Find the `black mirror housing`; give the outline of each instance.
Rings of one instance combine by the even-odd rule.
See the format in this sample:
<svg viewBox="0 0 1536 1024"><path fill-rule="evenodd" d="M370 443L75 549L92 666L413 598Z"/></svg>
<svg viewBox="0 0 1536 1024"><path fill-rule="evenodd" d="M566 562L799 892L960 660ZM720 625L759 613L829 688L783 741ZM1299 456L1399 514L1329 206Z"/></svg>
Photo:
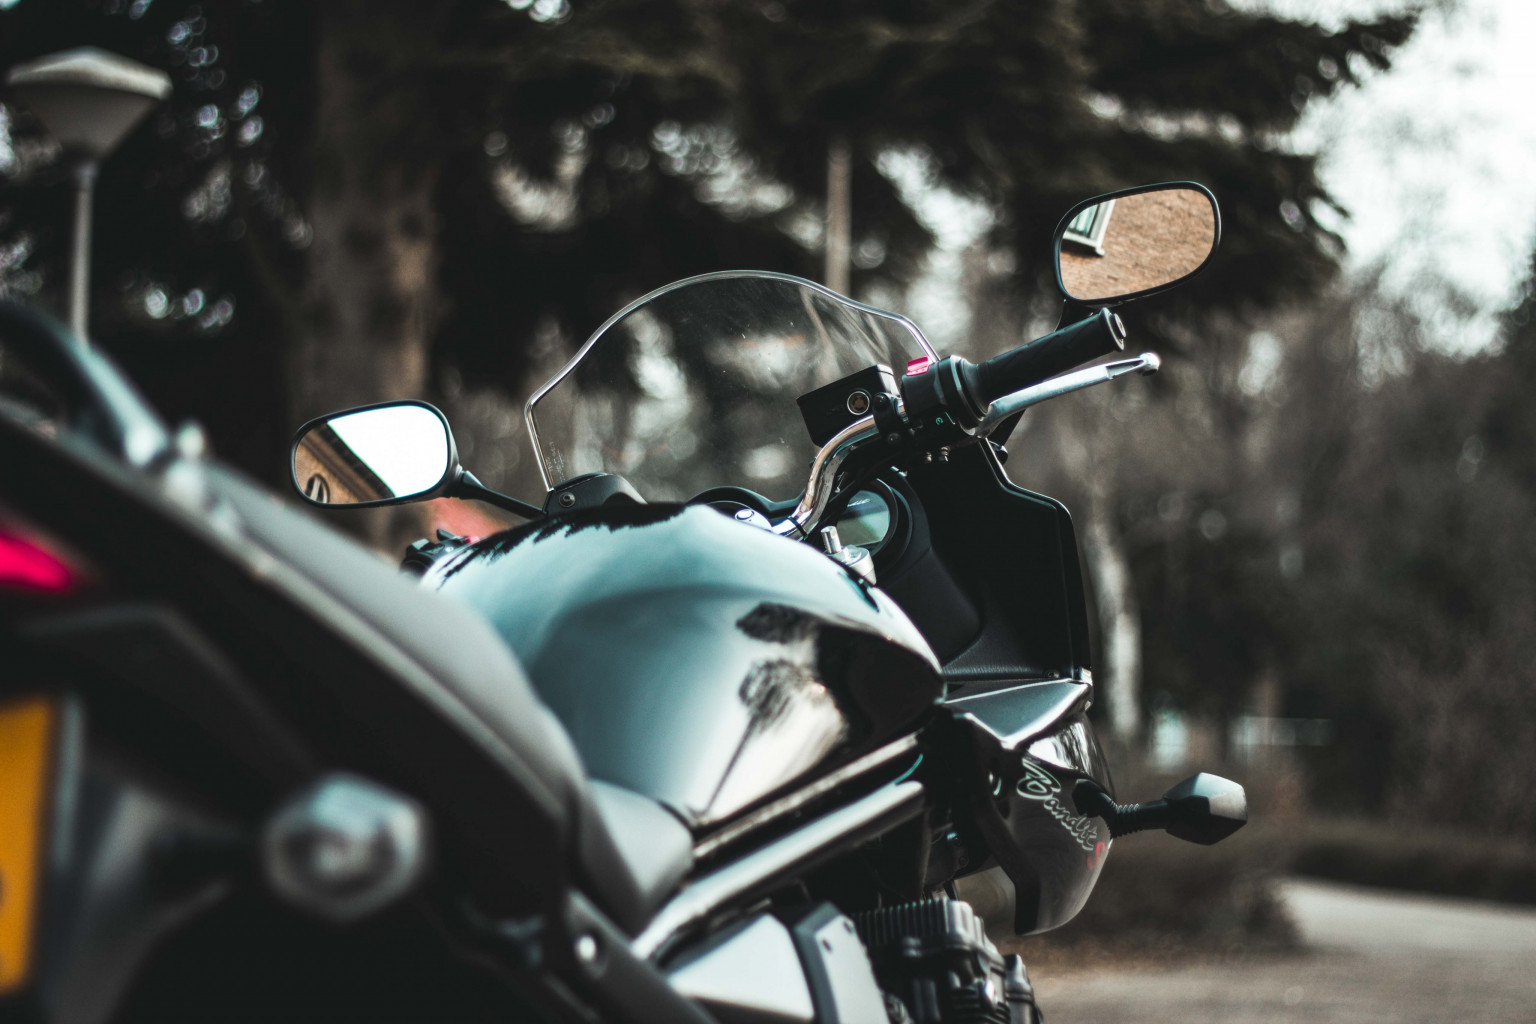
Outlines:
<svg viewBox="0 0 1536 1024"><path fill-rule="evenodd" d="M1073 798L1080 815L1104 818L1114 838L1142 830L1163 829L1175 837L1202 845L1212 845L1233 834L1247 823L1247 803L1244 788L1239 784L1213 774L1199 773L1170 788L1160 800L1137 804L1119 805L1101 787L1089 780L1080 781L1074 789Z"/></svg>
<svg viewBox="0 0 1536 1024"><path fill-rule="evenodd" d="M1166 291L1200 272L1209 263L1219 245L1221 229L1219 207L1213 194L1202 184L1186 181L1139 186L1089 198L1072 207L1057 226L1052 246L1057 287L1067 299L1088 307L1107 307Z"/></svg>
<svg viewBox="0 0 1536 1024"><path fill-rule="evenodd" d="M1172 836L1201 845L1213 845L1240 829L1247 821L1246 793L1242 786L1230 780L1209 773L1199 773L1170 788L1162 797L1168 808L1168 823L1165 830Z"/></svg>
<svg viewBox="0 0 1536 1024"><path fill-rule="evenodd" d="M290 481L303 499L316 506L360 508L420 502L445 497L481 500L530 520L544 516L541 508L486 487L461 465L453 436L445 415L427 402L404 400L357 407L317 417L305 423L296 433L290 449Z"/></svg>
<svg viewBox="0 0 1536 1024"><path fill-rule="evenodd" d="M340 411L309 420L296 432L289 455L292 485L308 503L324 507L370 507L428 500L448 493L463 474L451 430L443 413L428 403L411 400L380 403Z"/></svg>

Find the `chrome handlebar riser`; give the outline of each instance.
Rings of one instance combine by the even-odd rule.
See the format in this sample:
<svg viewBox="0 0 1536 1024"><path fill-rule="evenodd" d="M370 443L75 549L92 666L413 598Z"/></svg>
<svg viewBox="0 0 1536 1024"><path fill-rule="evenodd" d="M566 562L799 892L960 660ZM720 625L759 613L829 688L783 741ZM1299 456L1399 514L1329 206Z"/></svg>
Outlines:
<svg viewBox="0 0 1536 1024"><path fill-rule="evenodd" d="M824 444L813 459L807 487L796 508L788 517L772 526L772 532L782 535L797 534L807 537L825 509L832 495L834 482L848 456L864 444L878 437L873 415L860 418L841 430Z"/></svg>

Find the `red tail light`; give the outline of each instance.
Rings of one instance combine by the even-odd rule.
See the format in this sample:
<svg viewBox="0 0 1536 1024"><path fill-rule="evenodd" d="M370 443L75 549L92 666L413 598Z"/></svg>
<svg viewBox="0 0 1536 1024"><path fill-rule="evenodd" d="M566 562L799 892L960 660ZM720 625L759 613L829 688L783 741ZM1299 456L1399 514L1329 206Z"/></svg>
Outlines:
<svg viewBox="0 0 1536 1024"><path fill-rule="evenodd" d="M74 589L79 581L79 575L71 565L58 555L31 538L14 533L8 527L0 526L0 588L47 593L65 593Z"/></svg>

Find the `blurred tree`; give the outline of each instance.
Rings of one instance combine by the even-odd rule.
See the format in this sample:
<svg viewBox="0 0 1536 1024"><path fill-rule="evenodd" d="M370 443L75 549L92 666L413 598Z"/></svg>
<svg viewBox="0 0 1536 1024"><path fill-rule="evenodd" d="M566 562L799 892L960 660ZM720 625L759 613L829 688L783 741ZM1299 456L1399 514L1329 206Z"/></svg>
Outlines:
<svg viewBox="0 0 1536 1024"><path fill-rule="evenodd" d="M1086 489L1072 468L1088 459L1125 544L1144 631L1147 689L1195 717L1218 723L1222 739L1233 716L1246 713L1332 721L1332 737L1324 747L1295 751L1313 779L1313 799L1327 810L1389 812L1413 820L1532 835L1536 821L1523 785L1536 768L1536 633L1536 460L1529 441L1536 427L1528 396L1535 381L1532 280L1504 321L1500 345L1472 356L1445 351L1446 323L1468 323L1479 310L1440 283L1425 280L1409 299L1383 291L1376 274L1364 273L1316 301L1252 322L1209 323L1211 344L1203 358L1174 361L1159 380L1170 401L1146 389L1100 390L1043 410L1026 429L1020 460L1057 490Z"/></svg>
<svg viewBox="0 0 1536 1024"><path fill-rule="evenodd" d="M1301 543L1308 570L1299 580L1298 637L1309 641L1293 653L1299 700L1315 709L1343 709L1337 753L1359 752L1340 777L1362 781L1378 805L1411 819L1464 825L1484 830L1536 834L1536 818L1525 785L1536 769L1536 592L1536 459L1530 441L1536 426L1529 396L1536 383L1535 275L1504 319L1501 348L1468 358L1435 349L1436 325L1405 311L1365 321L1359 333L1362 366L1381 366L1383 343L1398 367L1357 398L1352 428L1329 443L1310 443L1313 487L1304 492Z"/></svg>
<svg viewBox="0 0 1536 1024"><path fill-rule="evenodd" d="M477 0L435 5L343 0L312 8L282 0L82 0L71 4L20 0L7 6L0 60L7 63L66 45L91 41L173 69L181 76L176 109L117 157L102 203L100 287L118 286L118 313L100 332L135 367L166 371L155 336L216 332L233 365L270 373L274 351L291 342L293 415L347 402L426 390L432 357L517 390L537 325L549 318L573 332L588 328L626 297L684 274L736 264L815 273L828 148L836 138L850 143L855 288L912 277L931 239L880 168L882 156L904 149L923 153L935 179L994 204L1021 281L1032 288L1043 263L1040 245L1061 207L1085 192L1153 177L1197 176L1216 185L1231 225L1227 258L1189 299L1204 309L1273 301L1317 285L1333 266L1330 238L1310 215L1321 194L1311 158L1281 152L1275 143L1312 96L1327 95L1407 37L1412 18L1391 17L1334 31L1211 5L1088 0L1047 4L812 2ZM10 238L32 238L31 267L56 259L42 203L12 204ZM170 385L155 395L176 411L204 410L222 441L227 434L217 399L189 400ZM36 160L9 175L42 187L49 177ZM175 263L175 293L143 283Z"/></svg>
<svg viewBox="0 0 1536 1024"><path fill-rule="evenodd" d="M1044 244L1061 211L1086 194L1149 180L1195 178L1214 185L1229 229L1223 259L1191 287L1137 311L1140 338L1186 351L1212 317L1245 315L1312 294L1330 280L1341 252L1340 240L1320 224L1314 207L1331 203L1317 178L1315 157L1286 151L1280 142L1309 102L1388 64L1387 53L1413 30L1410 14L1349 23L1337 30L1211 5L1094 0L1041 4L917 2L678 4L670 20L648 3L641 23L628 23L634 3L582 4L566 28L565 60L617 73L620 84L578 144L607 157L588 161L570 189L577 232L598 228L634 171L624 154L649 144L669 156L660 169L694 181L700 198L752 195L752 183L783 186L781 222L819 244L815 206L830 154L849 148L855 288L909 280L929 239L903 203L887 162L896 153L915 154L933 183L980 200L996 212L993 244L1007 252L1013 270L999 288L1005 310L1036 291L1050 256ZM1120 734L1133 741L1139 730L1139 628L1127 557L1104 491L1090 489L1078 506L1100 609L1105 681ZM639 120L645 136L614 139L609 129L632 112L631 103L663 89L704 101L689 121L668 108ZM758 265L809 274L811 253L759 254ZM574 277L620 253L605 246L598 252L571 251ZM687 262L647 261L660 284ZM1023 327L1018 314L1000 344L1018 343ZM1076 480L1106 479L1080 459ZM1243 415L1229 395L1226 418Z"/></svg>
<svg viewBox="0 0 1536 1024"><path fill-rule="evenodd" d="M1285 152L1280 142L1309 102L1388 64L1387 51L1407 38L1415 20L1407 14L1348 24L1338 30L1210 5L1087 0L1046 4L907 2L668 4L610 0L578 5L537 68L524 65L523 92L537 79L561 84L570 106L534 107L507 153L535 177L552 165L547 137L582 154L580 173L572 172L563 235L597 228L638 191L654 207L634 175L658 151L660 172L692 181L697 199L725 206L738 217L776 206L792 221L819 206L829 150L841 139L851 148L856 283L880 276L909 279L930 241L880 167L893 152L915 151L935 182L980 199L997 210L999 240L1015 250L1015 281L1032 291L1049 258L1044 243L1064 207L1091 192L1162 178L1197 177L1214 185L1223 202L1230 233L1221 264L1180 301L1161 306L1163 315L1269 306L1312 291L1330 279L1340 244L1313 216L1314 205L1330 203L1316 176L1314 156ZM819 245L819 217L799 218L807 240ZM596 73L600 104L575 86ZM602 261L607 249L582 255Z"/></svg>
<svg viewBox="0 0 1536 1024"><path fill-rule="evenodd" d="M1250 331L1242 326L1264 310L1315 295L1332 279L1343 245L1318 221L1317 206L1335 206L1317 179L1315 156L1286 150L1281 140L1310 102L1359 79L1367 68L1386 69L1388 50L1406 40L1415 20L1404 14L1327 33L1315 25L1236 11L1222 4L1093 2L1085 3L1086 52L1094 60L1086 96L1113 139L1069 150L1065 181L1093 181L1105 189L1147 180L1193 178L1211 186L1221 201L1224 231L1221 256L1202 277L1158 300L1138 304L1132 315L1138 340L1169 355L1189 354L1195 361L1154 385L1154 395L1185 391L1180 404L1200 403L1210 416L1207 437L1239 438L1250 415L1249 399L1236 384ZM1145 567L1127 546L1116 506L1137 498L1113 484L1123 433L1097 403L1080 407L1069 428L1078 442L1064 449L1067 494L1075 494L1099 616L1101 674L1116 735L1132 745L1140 738L1141 663L1190 668L1229 710L1241 702L1252 682L1250 659L1266 631L1263 615L1235 621L1237 608L1227 600L1204 601L1182 630L1162 631L1169 595L1139 601L1130 580L1146 581ZM1011 208L1035 213L1004 226L1025 275L1046 258L1019 245L1021 234L1043 237L1058 205L1031 208L1021 190ZM1177 549L1165 549L1160 557L1212 595L1223 592ZM1224 532L1221 508L1211 506L1180 521L1193 533ZM1179 640L1195 641L1172 663L1165 659ZM1141 636L1152 636L1160 646L1142 658ZM1211 472L1203 474L1209 494L1224 487ZM1191 456L1214 471L1211 449ZM1153 629L1142 630L1140 615L1153 609ZM1230 552L1240 535L1225 539Z"/></svg>
<svg viewBox="0 0 1536 1024"><path fill-rule="evenodd" d="M0 5L0 68L56 50L95 44L172 73L176 91L107 162L97 188L92 309L94 335L124 364L156 403L176 418L195 416L207 425L224 455L269 477L290 428L281 412L285 345L300 317L286 298L300 278L310 230L300 202L308 186L302 147L308 124L308 17L302 6L252 2L199 4L145 0L82 0L70 2L13 2ZM32 297L62 311L68 247L68 190L56 149L26 112L8 101L0 107L0 291Z"/></svg>

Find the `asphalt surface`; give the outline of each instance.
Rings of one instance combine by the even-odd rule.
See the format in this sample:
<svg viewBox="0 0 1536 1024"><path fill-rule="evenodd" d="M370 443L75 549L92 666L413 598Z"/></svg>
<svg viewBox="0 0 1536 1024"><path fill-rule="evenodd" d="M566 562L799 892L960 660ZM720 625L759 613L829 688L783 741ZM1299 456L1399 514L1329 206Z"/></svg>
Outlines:
<svg viewBox="0 0 1536 1024"><path fill-rule="evenodd" d="M1119 970L1036 972L1036 992L1049 1024L1242 1024L1247 1021L1268 1024L1447 1024L1453 1022L1536 1024L1536 909L1400 893L1293 879L1283 883L1283 895L1307 947L1304 953L1221 962L1187 963Z"/></svg>

